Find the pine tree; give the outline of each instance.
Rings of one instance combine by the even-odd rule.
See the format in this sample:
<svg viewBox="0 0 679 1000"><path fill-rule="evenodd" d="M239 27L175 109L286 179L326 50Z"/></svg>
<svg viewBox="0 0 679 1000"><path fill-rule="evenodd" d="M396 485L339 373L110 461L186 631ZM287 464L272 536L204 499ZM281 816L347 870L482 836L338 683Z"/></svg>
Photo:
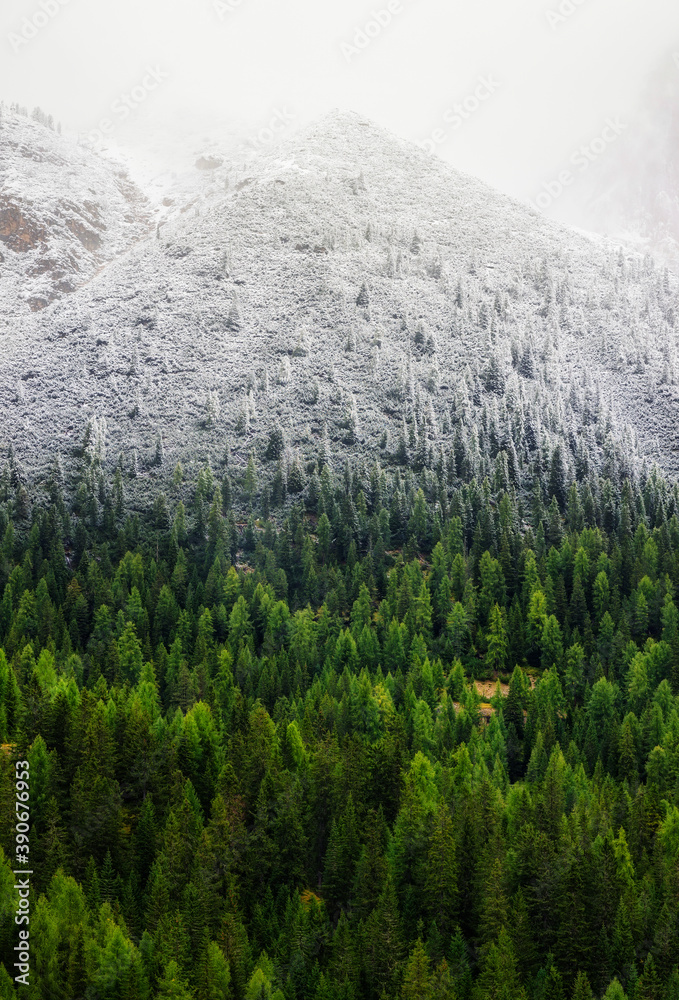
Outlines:
<svg viewBox="0 0 679 1000"><path fill-rule="evenodd" d="M593 1000L593 993L589 981L585 972L579 971L576 976L572 994L572 1000Z"/></svg>
<svg viewBox="0 0 679 1000"><path fill-rule="evenodd" d="M205 422L207 427L210 428L214 427L218 420L220 415L221 409L218 392L211 390L208 393L206 401L206 418Z"/></svg>
<svg viewBox="0 0 679 1000"><path fill-rule="evenodd" d="M160 977L155 995L158 1000L194 1000L195 993L190 989L188 979L182 977L181 971L177 962L172 960L165 967L163 975Z"/></svg>
<svg viewBox="0 0 679 1000"><path fill-rule="evenodd" d="M504 394L506 386L506 376L503 363L497 353L492 353L485 375L485 385L488 391L500 397Z"/></svg>
<svg viewBox="0 0 679 1000"><path fill-rule="evenodd" d="M243 484L244 491L249 504L252 505L257 487L257 472L255 459L253 451L251 452L248 461Z"/></svg>
<svg viewBox="0 0 679 1000"><path fill-rule="evenodd" d="M487 638L488 649L486 655L486 663L495 676L504 670L507 659L508 643L504 615L498 604L495 604L490 613L490 617Z"/></svg>
<svg viewBox="0 0 679 1000"><path fill-rule="evenodd" d="M516 957L513 948L507 929L502 927L496 942L491 943L481 965L481 971L475 987L474 997L479 999L500 1000L511 997L519 998L525 995L521 989Z"/></svg>
<svg viewBox="0 0 679 1000"><path fill-rule="evenodd" d="M552 454L550 469L549 490L550 497L556 497L559 508L563 513L566 509L568 498L568 491L567 472L562 449L561 444L557 444Z"/></svg>
<svg viewBox="0 0 679 1000"><path fill-rule="evenodd" d="M164 459L164 446L161 432L159 430L156 435L155 450L155 456L154 461L156 466L162 466Z"/></svg>
<svg viewBox="0 0 679 1000"><path fill-rule="evenodd" d="M283 431L280 424L276 424L270 433L265 457L269 460L278 461L281 457L285 447Z"/></svg>
<svg viewBox="0 0 679 1000"><path fill-rule="evenodd" d="M325 862L325 869L323 883L329 900L346 905L349 901L359 849L358 829L352 796L350 792L348 801L341 817L332 824Z"/></svg>
<svg viewBox="0 0 679 1000"><path fill-rule="evenodd" d="M418 939L411 953L406 965L401 993L403 1000L432 1000L432 978L429 959L421 939Z"/></svg>
<svg viewBox="0 0 679 1000"><path fill-rule="evenodd" d="M433 822L433 828L426 857L424 883L424 900L430 920L435 921L441 933L445 936L451 933L454 927L458 904L458 871L457 866L455 833L449 809L445 803L441 803Z"/></svg>
<svg viewBox="0 0 679 1000"><path fill-rule="evenodd" d="M232 302L228 315L226 323L227 330L234 332L239 332L242 325L242 316L239 297L235 295Z"/></svg>
<svg viewBox="0 0 679 1000"><path fill-rule="evenodd" d="M367 285L365 281L362 284L356 300L356 305L360 307L369 307L369 295Z"/></svg>
<svg viewBox="0 0 679 1000"><path fill-rule="evenodd" d="M481 939L487 950L492 943L500 940L502 935L506 931L509 909L504 886L504 876L501 862L498 858L493 864L485 884L481 905L480 933Z"/></svg>

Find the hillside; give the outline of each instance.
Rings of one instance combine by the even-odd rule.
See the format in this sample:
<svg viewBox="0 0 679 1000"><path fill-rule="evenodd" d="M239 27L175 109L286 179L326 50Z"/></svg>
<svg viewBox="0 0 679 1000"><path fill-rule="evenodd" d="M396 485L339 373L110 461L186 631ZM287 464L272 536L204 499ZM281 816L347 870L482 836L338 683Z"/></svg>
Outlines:
<svg viewBox="0 0 679 1000"><path fill-rule="evenodd" d="M333 115L255 163L203 161L154 202L159 219L152 236L119 250L88 282L40 310L7 317L0 358L0 423L8 457L0 472L0 911L21 920L0 920L0 999L30 997L177 1000L679 1000L679 483L650 465L654 456L673 469L677 278L647 260L547 221L353 115Z"/></svg>
<svg viewBox="0 0 679 1000"><path fill-rule="evenodd" d="M94 276L104 264L123 252L147 234L150 224L145 198L123 171L58 133L43 121L2 107L0 116L0 336L14 323L14 316L42 310L51 302L73 291Z"/></svg>
<svg viewBox="0 0 679 1000"><path fill-rule="evenodd" d="M171 203L156 235L138 244L69 297L13 324L3 358L0 395L6 415L2 432L30 474L39 473L57 449L67 461L90 420L112 470L122 452L123 469L155 476L168 476L178 460L196 468L207 460L218 467L229 440L235 467L244 467L251 450L264 463L270 429L280 421L288 469L298 456L300 469L331 456L340 466L348 455L434 467L440 453L456 455L457 466L484 475L500 450L508 451L513 481L528 486L561 441L569 475L606 470L629 474L645 460L659 460L667 471L676 471L676 278L640 257L547 220L353 114L335 113L246 167L227 162L196 183L196 194ZM143 476L134 488L141 497L146 489Z"/></svg>

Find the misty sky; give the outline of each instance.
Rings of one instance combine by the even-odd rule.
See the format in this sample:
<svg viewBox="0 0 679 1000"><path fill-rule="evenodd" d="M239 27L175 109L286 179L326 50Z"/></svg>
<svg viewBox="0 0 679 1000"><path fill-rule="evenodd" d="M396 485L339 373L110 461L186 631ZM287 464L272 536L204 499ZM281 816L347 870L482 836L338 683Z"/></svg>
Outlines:
<svg viewBox="0 0 679 1000"><path fill-rule="evenodd" d="M518 197L535 199L542 183L557 175L582 143L594 140L608 129L600 149L615 137L607 121L625 123L636 105L648 75L679 50L679 6L672 0L419 0L341 0L118 0L114 3L88 0L2 0L0 15L0 98L42 108L62 121L65 128L89 134L104 118L115 122L115 140L122 144L140 131L163 130L193 113L207 132L210 120L240 119L257 132L278 109L287 129L296 127L334 107L355 109L407 138L424 142L437 130L433 148L449 162ZM121 121L111 112L112 105L133 89L145 99ZM461 104L467 118L456 118L455 106ZM149 68L159 71L159 81L147 74Z"/></svg>

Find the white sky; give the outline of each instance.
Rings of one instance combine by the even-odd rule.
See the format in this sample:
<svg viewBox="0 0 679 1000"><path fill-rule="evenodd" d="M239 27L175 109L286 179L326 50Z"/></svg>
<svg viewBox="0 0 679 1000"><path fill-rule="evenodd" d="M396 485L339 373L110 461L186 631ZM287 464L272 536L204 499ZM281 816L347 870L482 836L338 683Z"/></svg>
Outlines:
<svg viewBox="0 0 679 1000"><path fill-rule="evenodd" d="M679 4L672 0L403 0L391 20L360 54L347 61L340 47L389 0L222 0L221 17L211 0L73 0L42 0L49 10L43 15L40 0L2 0L0 15L0 99L43 108L70 129L87 132L109 115L112 101L141 82L149 65L169 75L134 113L148 130L166 128L188 112L199 114L207 132L209 119L247 119L260 128L277 108L286 108L300 125L334 107L354 109L407 138L424 141L436 127L447 129L447 140L437 146L438 156L514 195L535 198L542 182L557 174L580 144L600 134L610 116L628 120L649 73L679 49ZM500 86L454 133L444 120L445 111L474 92L480 77L489 75ZM17 41L27 17L47 21L29 42ZM551 27L546 16L560 6L574 10L563 22ZM128 125L119 125L121 143Z"/></svg>

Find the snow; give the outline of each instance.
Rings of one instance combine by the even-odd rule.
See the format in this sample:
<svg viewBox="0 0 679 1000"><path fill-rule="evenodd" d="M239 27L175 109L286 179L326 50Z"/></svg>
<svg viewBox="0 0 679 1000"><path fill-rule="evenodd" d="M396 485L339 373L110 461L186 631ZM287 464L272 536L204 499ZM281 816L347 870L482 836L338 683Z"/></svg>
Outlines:
<svg viewBox="0 0 679 1000"><path fill-rule="evenodd" d="M269 429L278 420L284 429L288 457L297 449L307 462L319 457L326 424L335 461L362 456L388 462L395 452L404 417L416 440L448 453L456 431L473 445L472 431L515 437L521 452L521 427L530 423L542 448L563 440L573 468L579 441L587 439L593 465L603 471L615 459L633 474L646 454L675 472L677 281L630 251L619 258L616 245L552 222L353 114L334 113L249 162L224 157L223 167L207 172L184 165L175 178L165 173L150 203L161 228L134 242L135 224L122 222L113 163L51 135L45 137L28 121L3 123L2 162L31 164L22 176L9 174L14 198L21 191L62 256L74 253L52 207L63 196L58 177L71 172L78 206L92 187L104 219L107 262L101 271L102 253L78 256L78 290L35 313L21 315L13 300L23 279L21 304L36 292L17 253L3 269L3 351L0 366L1 446L10 443L33 474L41 472L56 449L68 459L90 416L107 419L107 463L112 469L121 451L128 468L135 448L148 474L163 479L180 458L187 472L208 460L217 469L229 437L234 461L243 468L252 449L263 463ZM492 354L509 377L503 394L485 390L483 378ZM524 378L514 368L527 342L537 360L537 378ZM153 468L157 430L162 431L166 465ZM354 304L364 281L370 294L367 308ZM354 398L357 426L353 436L345 425ZM218 417L206 421L208 401L218 399ZM231 328L235 301L241 314L240 330ZM290 379L278 378L284 358L290 366ZM42 147L50 151L40 166L34 154ZM419 255L411 250L416 231L422 243ZM295 351L303 331L307 351ZM30 152L19 161L17 141ZM6 135L14 137L8 158ZM143 494L144 477L133 487Z"/></svg>
<svg viewBox="0 0 679 1000"><path fill-rule="evenodd" d="M111 261L147 234L150 222L144 196L131 182L124 171L31 118L3 109L0 127L0 261L0 312L5 322L19 314L36 311L91 279L104 264Z"/></svg>

